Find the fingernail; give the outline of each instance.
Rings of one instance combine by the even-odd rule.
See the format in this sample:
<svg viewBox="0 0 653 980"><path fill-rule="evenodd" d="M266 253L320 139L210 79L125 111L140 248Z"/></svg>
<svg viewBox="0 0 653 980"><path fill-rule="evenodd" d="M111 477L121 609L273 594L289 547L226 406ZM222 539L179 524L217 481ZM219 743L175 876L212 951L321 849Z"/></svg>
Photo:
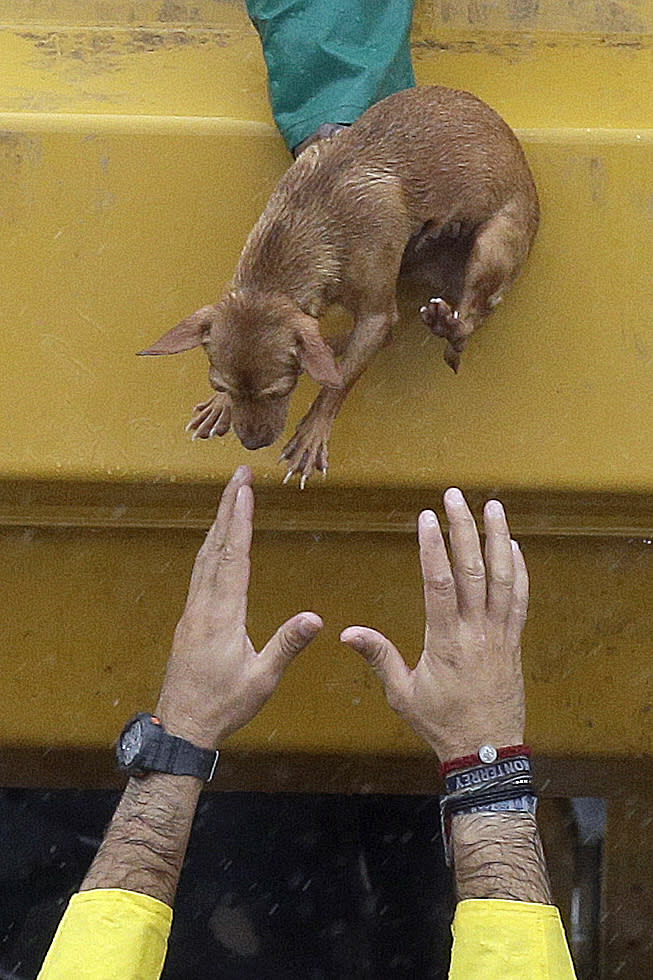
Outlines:
<svg viewBox="0 0 653 980"><path fill-rule="evenodd" d="M494 499L490 499L486 504L486 510L490 515L498 517L504 513L504 508L500 501Z"/></svg>
<svg viewBox="0 0 653 980"><path fill-rule="evenodd" d="M344 630L339 637L340 641L350 646L355 650L359 652L363 649L364 645L362 639L359 634L353 632L348 636L344 636L349 630Z"/></svg>
<svg viewBox="0 0 653 980"><path fill-rule="evenodd" d="M435 526L438 522L437 517L434 511L429 509L421 512L419 519L421 523L427 526Z"/></svg>
<svg viewBox="0 0 653 980"><path fill-rule="evenodd" d="M323 620L316 614L310 613L304 615L297 624L297 628L300 634L304 637L312 637L317 631L323 627Z"/></svg>
<svg viewBox="0 0 653 980"><path fill-rule="evenodd" d="M359 653L363 651L364 647L363 643L360 640L360 638L352 638L350 639L342 640L343 643Z"/></svg>
<svg viewBox="0 0 653 980"><path fill-rule="evenodd" d="M244 479L247 474L248 468L246 465L240 465L235 471L233 479L240 480Z"/></svg>
<svg viewBox="0 0 653 980"><path fill-rule="evenodd" d="M245 504L246 501L249 502L249 496L252 492L250 487L246 484L242 484L238 489L236 499L236 505L242 508Z"/></svg>
<svg viewBox="0 0 653 980"><path fill-rule="evenodd" d="M444 498L446 502L457 505L465 502L463 493L458 487L450 487L445 493Z"/></svg>

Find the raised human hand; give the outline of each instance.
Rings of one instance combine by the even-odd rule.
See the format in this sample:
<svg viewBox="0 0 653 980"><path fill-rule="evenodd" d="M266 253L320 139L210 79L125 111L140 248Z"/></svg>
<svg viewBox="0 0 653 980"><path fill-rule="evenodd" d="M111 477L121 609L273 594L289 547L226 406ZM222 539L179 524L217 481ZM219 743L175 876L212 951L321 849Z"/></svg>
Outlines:
<svg viewBox="0 0 653 980"><path fill-rule="evenodd" d="M474 753L485 743L501 746L523 743L525 713L520 641L528 606L528 578L525 563L517 543L511 540L503 506L496 500L487 502L484 509L485 553L483 557L475 521L460 490L451 487L443 497L449 525L450 561L437 517L433 511L422 511L417 522L424 587L426 626L423 652L414 670L409 668L395 646L379 632L362 626L352 626L342 632L340 639L361 654L381 678L390 706L414 728L432 747L442 761Z"/></svg>
<svg viewBox="0 0 653 980"><path fill-rule="evenodd" d="M274 692L287 666L323 628L321 618L310 612L299 613L281 626L258 654L254 648L247 633L246 623L253 513L252 471L241 465L223 493L215 520L199 552L194 566L185 609L176 629L171 653L156 713L170 732L203 747L216 748L229 735L250 721Z"/></svg>

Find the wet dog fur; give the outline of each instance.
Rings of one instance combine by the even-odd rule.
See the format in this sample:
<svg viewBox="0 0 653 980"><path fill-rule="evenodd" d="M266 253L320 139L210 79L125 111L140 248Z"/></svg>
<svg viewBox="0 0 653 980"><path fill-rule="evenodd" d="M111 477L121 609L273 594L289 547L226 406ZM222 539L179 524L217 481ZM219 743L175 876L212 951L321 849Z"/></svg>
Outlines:
<svg viewBox="0 0 653 980"><path fill-rule="evenodd" d="M244 246L232 283L220 301L196 311L141 354L172 354L203 345L210 361L209 379L216 395L196 407L188 428L200 439L223 435L232 427L245 448L255 450L278 440L286 423L290 397L303 370L322 388L281 455L288 467L286 479L297 473L302 487L315 470L327 473L330 430L346 396L381 346L388 342L397 319L396 286L399 273L440 292L420 309L430 331L446 339L445 361L456 371L469 337L511 287L528 256L539 222L539 204L532 176L518 139L497 113L472 94L432 85L402 91L376 104L348 128L310 145L281 179ZM334 302L350 311L355 321L351 333L335 342L322 338L318 319Z"/></svg>

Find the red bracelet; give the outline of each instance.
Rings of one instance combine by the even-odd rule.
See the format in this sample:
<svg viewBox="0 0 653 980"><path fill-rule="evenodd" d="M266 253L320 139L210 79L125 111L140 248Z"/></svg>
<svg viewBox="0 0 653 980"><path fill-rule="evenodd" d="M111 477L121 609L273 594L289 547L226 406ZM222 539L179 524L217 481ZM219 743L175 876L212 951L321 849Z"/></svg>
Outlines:
<svg viewBox="0 0 653 980"><path fill-rule="evenodd" d="M441 763L439 770L440 776L443 778L452 772L462 770L481 765L491 764L496 761L517 756L531 757L531 750L529 746L523 744L497 748L488 744L480 747L479 752L475 754L456 758ZM485 758L481 757L481 753L486 754Z"/></svg>

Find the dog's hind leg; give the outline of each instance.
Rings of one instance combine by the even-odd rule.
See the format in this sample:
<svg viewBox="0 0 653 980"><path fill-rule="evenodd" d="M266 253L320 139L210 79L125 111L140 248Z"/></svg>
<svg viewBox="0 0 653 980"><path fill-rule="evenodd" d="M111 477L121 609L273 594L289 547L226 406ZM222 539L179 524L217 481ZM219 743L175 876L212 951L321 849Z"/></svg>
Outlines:
<svg viewBox="0 0 653 980"><path fill-rule="evenodd" d="M462 354L473 332L501 300L516 278L528 254L532 237L532 233L528 222L524 220L524 207L511 202L476 230L465 270L459 298L455 309L439 296L420 309L423 320L435 335L445 337L448 341L444 357L454 371L458 370Z"/></svg>

